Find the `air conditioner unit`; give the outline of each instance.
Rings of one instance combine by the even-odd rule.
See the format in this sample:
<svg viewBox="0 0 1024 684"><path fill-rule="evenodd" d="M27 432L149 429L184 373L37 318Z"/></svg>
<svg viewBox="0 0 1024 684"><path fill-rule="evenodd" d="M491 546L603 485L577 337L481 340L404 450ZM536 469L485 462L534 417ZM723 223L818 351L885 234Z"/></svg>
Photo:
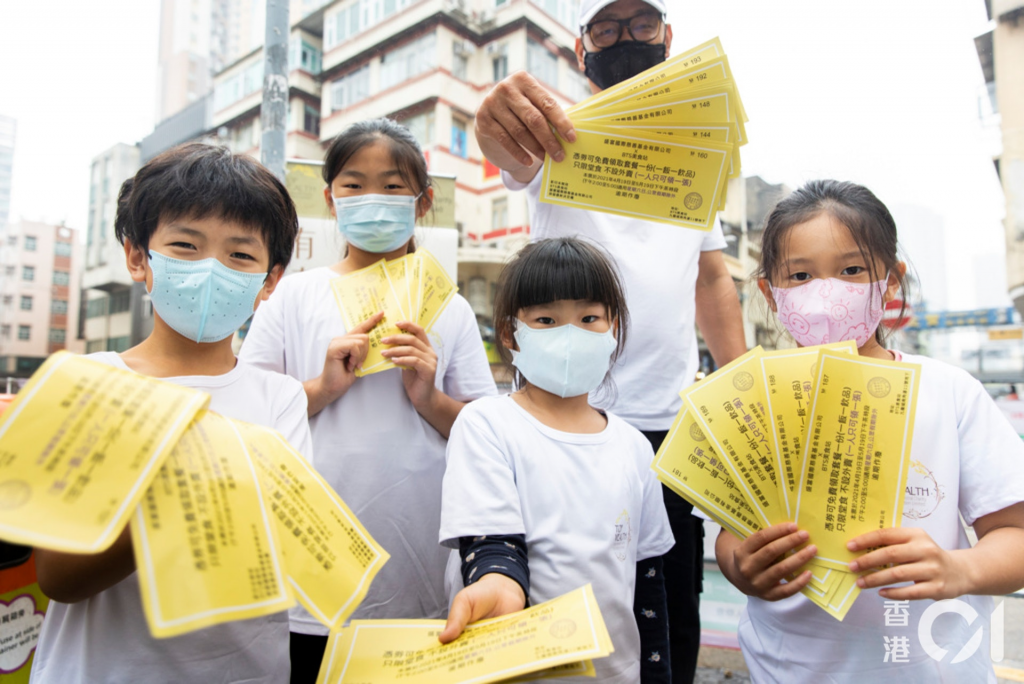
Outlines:
<svg viewBox="0 0 1024 684"><path fill-rule="evenodd" d="M455 40L453 46L456 52L463 56L470 56L476 52L476 46L471 40Z"/></svg>
<svg viewBox="0 0 1024 684"><path fill-rule="evenodd" d="M507 44L503 42L494 42L487 45L485 49L487 55L492 56L496 56L505 55L507 51Z"/></svg>

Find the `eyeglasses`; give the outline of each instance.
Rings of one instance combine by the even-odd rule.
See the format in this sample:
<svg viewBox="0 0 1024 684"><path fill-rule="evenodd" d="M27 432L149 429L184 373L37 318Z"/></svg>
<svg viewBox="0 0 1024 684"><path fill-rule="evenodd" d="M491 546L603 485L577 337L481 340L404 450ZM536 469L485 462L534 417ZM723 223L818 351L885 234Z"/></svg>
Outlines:
<svg viewBox="0 0 1024 684"><path fill-rule="evenodd" d="M604 49L616 44L621 39L623 30L627 29L633 41L644 42L650 42L658 37L662 24L662 14L655 12L644 12L627 19L605 19L591 23L584 27L584 33L589 36L596 47Z"/></svg>

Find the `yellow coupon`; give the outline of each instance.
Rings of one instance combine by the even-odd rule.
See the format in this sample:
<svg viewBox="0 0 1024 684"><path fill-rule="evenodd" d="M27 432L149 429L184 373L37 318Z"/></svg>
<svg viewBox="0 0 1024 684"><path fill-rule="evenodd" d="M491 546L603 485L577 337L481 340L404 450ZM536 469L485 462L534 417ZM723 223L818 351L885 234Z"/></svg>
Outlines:
<svg viewBox="0 0 1024 684"><path fill-rule="evenodd" d="M18 394L0 421L0 537L11 542L72 553L98 553L109 547L120 534L163 461L195 415L208 404L210 395L65 352L51 355Z"/></svg>
<svg viewBox="0 0 1024 684"><path fill-rule="evenodd" d="M711 447L706 436L688 409L684 407L676 417L652 464L654 470L660 480L714 520L740 538L745 538L762 528L757 515L753 510L736 481L736 477L727 463L717 455Z"/></svg>
<svg viewBox="0 0 1024 684"><path fill-rule="evenodd" d="M169 637L228 621L251 618L281 611L295 605L286 578L275 527L263 496L257 472L235 422L207 410L180 439L136 510L131 527L133 546L144 611L154 638Z"/></svg>
<svg viewBox="0 0 1024 684"><path fill-rule="evenodd" d="M854 354L858 353L856 344L853 340L827 345L767 352L761 357L761 361L772 442L776 458L776 468L785 485L779 489L789 516L794 516L796 481L800 475L803 452L803 441L806 434L811 403L813 399L813 382L816 377L819 351L823 348Z"/></svg>
<svg viewBox="0 0 1024 684"><path fill-rule="evenodd" d="M602 128L622 128L627 130L619 132L639 134L652 134L664 139L693 142L712 141L725 143L735 143L738 138L738 130L736 122L716 122L707 124L682 125L674 126L642 126L619 124L613 124ZM741 160L740 145L734 144L727 178L739 177L741 169ZM722 205L726 194L722 193ZM720 204L719 210L723 209Z"/></svg>
<svg viewBox="0 0 1024 684"><path fill-rule="evenodd" d="M411 284L408 279L408 272L409 256L387 261L385 265L391 285L398 299L402 313L402 318L408 320L414 320L414 310L411 299Z"/></svg>
<svg viewBox="0 0 1024 684"><path fill-rule="evenodd" d="M506 684L517 684L523 682L530 682L542 679L553 679L573 676L588 677L593 678L597 676L596 670L591 660L583 661L556 666L552 668L502 681Z"/></svg>
<svg viewBox="0 0 1024 684"><path fill-rule="evenodd" d="M279 433L259 426L238 424L257 470L272 513L276 517L278 534L285 557L288 579L302 605L319 621L330 629L338 629L364 598L372 580L389 556L375 541L337 494L307 462Z"/></svg>
<svg viewBox="0 0 1024 684"><path fill-rule="evenodd" d="M350 330L377 313L383 311L385 317L369 332L369 350L361 368L356 370L356 376L363 376L396 367L380 353L387 347L381 342L382 338L402 332L395 324L405 317L399 300L392 286L383 259L373 265L333 280L332 288L346 326Z"/></svg>
<svg viewBox="0 0 1024 684"><path fill-rule="evenodd" d="M821 350L798 493L795 520L818 548L817 563L843 570L858 555L847 550L846 544L850 539L873 530L900 526L911 451L913 425L921 370L919 365L878 360Z"/></svg>
<svg viewBox="0 0 1024 684"><path fill-rule="evenodd" d="M592 121L618 122L640 124L660 124L675 125L714 122L719 121L739 122L735 83L730 80L711 85L699 87L676 93L648 98L641 101L629 100L594 111L586 113L585 117L573 118L579 125ZM743 126L739 132L743 135Z"/></svg>
<svg viewBox="0 0 1024 684"><path fill-rule="evenodd" d="M450 278L444 268L428 250L418 249L415 254L416 260L420 262L420 302L418 323L425 331L429 332L443 311L454 297L458 289L456 285Z"/></svg>
<svg viewBox="0 0 1024 684"><path fill-rule="evenodd" d="M759 359L763 352L759 346L694 385L683 395L684 403L692 412L703 432L711 438L713 450L724 458L737 477L747 500L757 514L762 525L769 525L787 521L787 514L781 503L777 488L774 452L770 446L764 390Z"/></svg>
<svg viewBox="0 0 1024 684"><path fill-rule="evenodd" d="M806 586L800 590L802 594L837 620L842 621L859 595L860 589L856 583L859 575L847 572L839 572L838 576L839 580L825 592L819 591Z"/></svg>
<svg viewBox="0 0 1024 684"><path fill-rule="evenodd" d="M576 143L565 143L567 157L562 163L552 163L549 156L544 163L540 200L548 203L598 211L703 230L710 230L727 179L732 150L731 144L708 141L697 143L654 139L650 136L622 132L618 129L596 127L576 128Z"/></svg>
<svg viewBox="0 0 1024 684"><path fill-rule="evenodd" d="M393 682L416 684L482 684L496 682L569 663L606 656L614 650L590 584L562 596L513 614L474 623L454 642L442 646L437 639L445 624L444 620L358 620L332 635L325 652L317 684L386 684Z"/></svg>

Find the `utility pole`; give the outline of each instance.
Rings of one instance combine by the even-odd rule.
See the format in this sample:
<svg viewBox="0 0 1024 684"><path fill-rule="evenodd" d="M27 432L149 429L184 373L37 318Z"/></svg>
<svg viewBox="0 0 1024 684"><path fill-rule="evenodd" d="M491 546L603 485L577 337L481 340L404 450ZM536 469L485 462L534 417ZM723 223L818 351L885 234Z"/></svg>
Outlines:
<svg viewBox="0 0 1024 684"><path fill-rule="evenodd" d="M285 158L286 126L288 111L288 54L289 32L289 0L266 0L266 26L264 48L264 64L263 97L261 109L262 136L261 141L261 161L281 182L285 183Z"/></svg>

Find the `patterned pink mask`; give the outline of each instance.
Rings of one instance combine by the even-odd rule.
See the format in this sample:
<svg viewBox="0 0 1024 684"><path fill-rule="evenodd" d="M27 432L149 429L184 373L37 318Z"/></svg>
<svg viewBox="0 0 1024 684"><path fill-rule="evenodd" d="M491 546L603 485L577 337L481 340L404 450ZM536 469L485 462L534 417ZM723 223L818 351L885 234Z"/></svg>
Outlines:
<svg viewBox="0 0 1024 684"><path fill-rule="evenodd" d="M811 346L850 340L854 340L858 347L863 346L874 334L883 316L884 310L883 294L889 277L874 283L866 284L850 283L836 278L816 279L792 288L770 288L778 309L778 316L782 324L801 346Z"/></svg>

